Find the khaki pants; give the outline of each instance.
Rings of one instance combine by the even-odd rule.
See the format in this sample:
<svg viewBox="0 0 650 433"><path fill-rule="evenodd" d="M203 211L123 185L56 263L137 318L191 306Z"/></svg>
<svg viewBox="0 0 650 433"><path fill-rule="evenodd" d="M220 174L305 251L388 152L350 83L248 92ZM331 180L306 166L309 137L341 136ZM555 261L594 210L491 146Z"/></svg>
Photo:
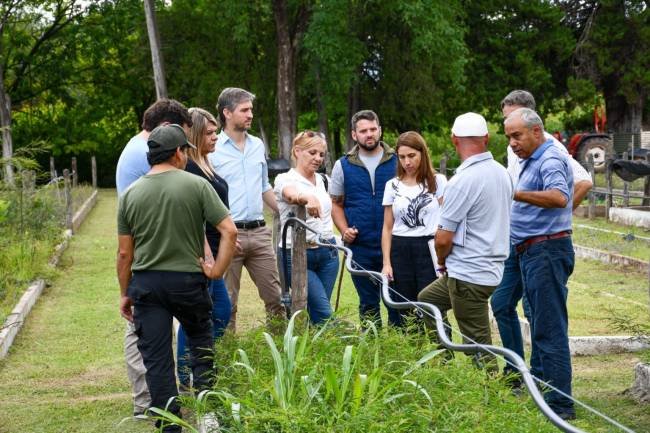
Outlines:
<svg viewBox="0 0 650 433"><path fill-rule="evenodd" d="M267 227L260 227L253 229L238 229L238 239L241 245L242 252L234 256L230 266L224 277L232 305L232 312L228 328L235 332L236 328L236 318L242 266L245 266L258 290L260 298L264 301L267 317L285 317L285 310L281 302L281 289L272 238L271 228Z"/></svg>
<svg viewBox="0 0 650 433"><path fill-rule="evenodd" d="M445 275L435 281L423 289L418 296L418 301L433 304L439 309L446 320L448 310L452 309L461 333L473 341L463 338L463 342L467 344L476 343L488 345L492 343L488 309L488 300L496 286L485 286L471 283L449 277ZM496 364L493 360L493 355L484 353L474 359L478 363L491 362L490 368L495 368ZM426 314L425 321L428 328L435 330L435 320ZM446 335L452 335L449 327Z"/></svg>
<svg viewBox="0 0 650 433"><path fill-rule="evenodd" d="M135 327L133 323L127 321L127 327L124 339L124 346L127 369L127 375L132 387L134 409L134 413L142 413L150 407L151 403L151 399L145 378L146 369L144 365L143 360L137 345L138 337L135 333Z"/></svg>

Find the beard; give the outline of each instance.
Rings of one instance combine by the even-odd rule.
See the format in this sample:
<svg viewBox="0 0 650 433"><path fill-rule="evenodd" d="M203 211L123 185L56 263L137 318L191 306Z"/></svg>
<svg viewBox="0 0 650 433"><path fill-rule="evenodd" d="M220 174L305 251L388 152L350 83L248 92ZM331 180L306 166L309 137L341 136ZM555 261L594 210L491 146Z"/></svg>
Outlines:
<svg viewBox="0 0 650 433"><path fill-rule="evenodd" d="M379 140L377 140L370 144L358 142L357 143L360 147L367 151L372 151L377 148L379 144Z"/></svg>

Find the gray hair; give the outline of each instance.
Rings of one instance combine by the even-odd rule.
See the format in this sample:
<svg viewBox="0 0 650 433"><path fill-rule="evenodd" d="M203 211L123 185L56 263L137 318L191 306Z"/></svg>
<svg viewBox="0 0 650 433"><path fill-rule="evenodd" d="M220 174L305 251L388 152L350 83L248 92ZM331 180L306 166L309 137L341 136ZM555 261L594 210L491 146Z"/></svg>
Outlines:
<svg viewBox="0 0 650 433"><path fill-rule="evenodd" d="M532 94L525 90L512 90L501 102L501 110L506 106L513 106L525 107L535 111L536 108L536 103L534 98Z"/></svg>
<svg viewBox="0 0 650 433"><path fill-rule="evenodd" d="M229 87L224 89L219 95L216 107L218 112L219 120L224 128L226 125L226 120L222 110L227 109L232 112L235 110L238 105L245 102L254 101L256 95L241 88Z"/></svg>
<svg viewBox="0 0 650 433"><path fill-rule="evenodd" d="M512 112L504 122L504 124L513 119L517 117L523 121L525 127L529 129L533 128L535 126L539 126L544 131L544 125L542 120L540 116L533 110L529 108L522 107L517 109Z"/></svg>

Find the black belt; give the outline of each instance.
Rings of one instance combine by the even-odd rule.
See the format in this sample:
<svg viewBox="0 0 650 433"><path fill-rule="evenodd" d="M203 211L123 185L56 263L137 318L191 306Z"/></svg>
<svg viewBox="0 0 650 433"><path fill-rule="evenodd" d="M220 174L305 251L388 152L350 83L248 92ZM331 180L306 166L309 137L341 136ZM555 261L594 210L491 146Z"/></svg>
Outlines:
<svg viewBox="0 0 650 433"><path fill-rule="evenodd" d="M254 221L243 221L235 222L235 226L239 229L253 229L261 227L264 227L267 223L263 220L258 220Z"/></svg>

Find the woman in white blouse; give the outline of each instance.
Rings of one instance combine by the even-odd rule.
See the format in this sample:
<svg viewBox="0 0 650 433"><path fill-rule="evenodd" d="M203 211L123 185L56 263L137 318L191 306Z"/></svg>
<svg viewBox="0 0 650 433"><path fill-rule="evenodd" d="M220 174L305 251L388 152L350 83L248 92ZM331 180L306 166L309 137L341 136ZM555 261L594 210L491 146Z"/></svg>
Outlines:
<svg viewBox="0 0 650 433"><path fill-rule="evenodd" d="M393 289L398 293L391 293L392 299L399 302L416 301L418 293L436 278L435 270L428 242L433 239L437 227L444 188L447 182L445 176L436 174L431 164L425 140L418 132L408 131L398 137L396 146L399 162L397 169L397 176L386 183L383 203L385 211L382 235L383 273L393 284ZM407 310L401 310L401 326L405 325L405 317L413 315Z"/></svg>
<svg viewBox="0 0 650 433"><path fill-rule="evenodd" d="M325 177L317 172L324 160L327 148L325 140L321 133L306 131L297 135L293 141L292 156L296 166L285 173L278 175L275 180L274 190L278 203L282 227L286 221L291 211L295 211L296 205L305 205L307 213L306 223L320 235L307 231L307 309L312 323L319 324L331 317L332 311L330 300L338 271L339 260L337 250L331 248L315 246L315 240L335 244L331 214L332 203L326 188ZM287 239L287 250L283 251L279 245L280 254L287 254L289 261L289 275L285 277L290 281L291 267L290 235Z"/></svg>

